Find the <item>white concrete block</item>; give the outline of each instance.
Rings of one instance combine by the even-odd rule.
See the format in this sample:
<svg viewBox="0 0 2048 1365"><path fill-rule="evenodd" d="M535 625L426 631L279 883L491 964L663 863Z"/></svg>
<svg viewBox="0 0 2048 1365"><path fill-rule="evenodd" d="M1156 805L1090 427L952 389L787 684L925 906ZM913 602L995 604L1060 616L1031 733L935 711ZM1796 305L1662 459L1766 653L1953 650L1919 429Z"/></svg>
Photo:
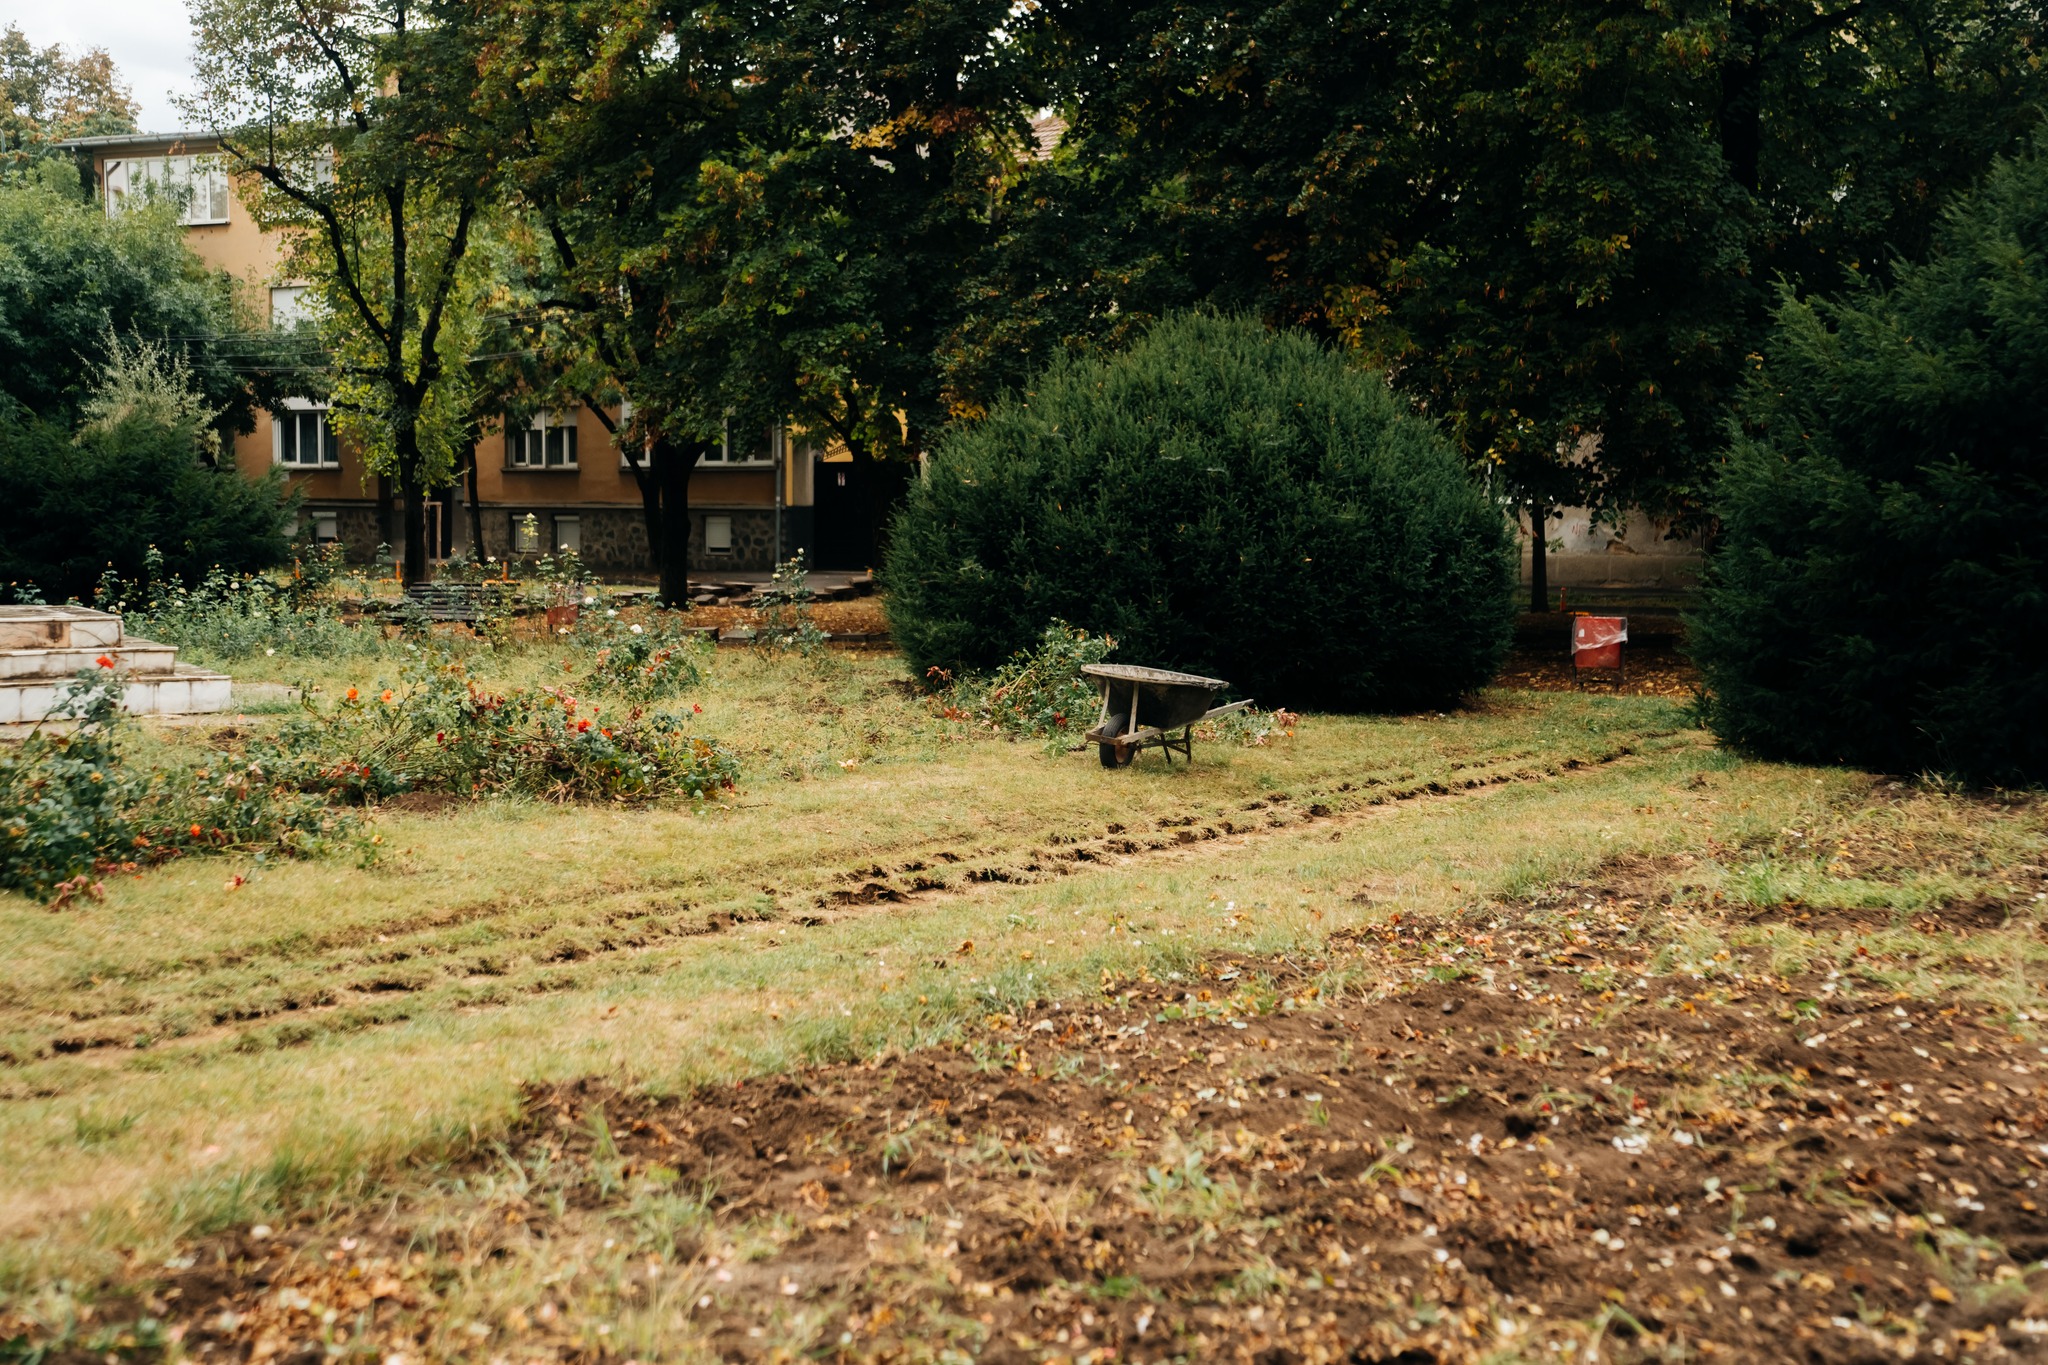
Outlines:
<svg viewBox="0 0 2048 1365"><path fill-rule="evenodd" d="M226 675L211 675L193 679L191 683L191 711L196 714L225 712L231 708L232 679Z"/></svg>
<svg viewBox="0 0 2048 1365"><path fill-rule="evenodd" d="M102 613L93 613L87 617L73 619L69 625L69 643L76 648L100 649L121 645L124 638L124 626L121 616Z"/></svg>

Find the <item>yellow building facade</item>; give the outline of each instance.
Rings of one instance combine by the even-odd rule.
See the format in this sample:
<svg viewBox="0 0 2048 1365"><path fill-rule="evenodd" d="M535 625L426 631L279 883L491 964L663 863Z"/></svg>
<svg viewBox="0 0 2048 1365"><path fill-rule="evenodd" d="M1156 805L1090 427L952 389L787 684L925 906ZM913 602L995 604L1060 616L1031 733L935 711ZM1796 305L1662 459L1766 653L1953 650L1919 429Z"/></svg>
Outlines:
<svg viewBox="0 0 2048 1365"><path fill-rule="evenodd" d="M596 568L614 574L647 574L653 570L639 487L599 415L580 408L574 413L544 413L527 423L487 431L478 445L475 513L463 483L436 492L429 508L429 550L437 557L470 551L478 538L492 556L536 554L568 544ZM303 305L303 285L286 276L279 240L259 224L212 137L183 132L80 139L66 144L89 167L95 190L110 215L153 194L168 194L182 206L187 242L206 265L232 276L249 313L289 326ZM694 473L690 486L690 564L696 572L761 571L815 543L817 489L844 486L845 465L780 430L732 434ZM290 399L278 413L259 412L254 430L234 440L237 466L252 477L280 467L302 496L302 533L344 544L352 559L367 560L400 537L399 512L356 452L334 438L322 405ZM868 564L815 564L819 568L865 568Z"/></svg>

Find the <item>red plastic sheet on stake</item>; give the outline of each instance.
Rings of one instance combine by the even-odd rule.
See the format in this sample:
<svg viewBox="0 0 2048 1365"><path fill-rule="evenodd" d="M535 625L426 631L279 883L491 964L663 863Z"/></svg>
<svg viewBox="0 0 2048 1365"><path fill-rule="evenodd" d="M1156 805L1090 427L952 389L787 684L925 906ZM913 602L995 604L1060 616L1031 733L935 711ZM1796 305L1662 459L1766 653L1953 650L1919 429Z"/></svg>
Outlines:
<svg viewBox="0 0 2048 1365"><path fill-rule="evenodd" d="M1575 668L1619 669L1621 665L1621 647L1628 637L1626 617L1582 616L1574 619L1572 633L1572 657Z"/></svg>

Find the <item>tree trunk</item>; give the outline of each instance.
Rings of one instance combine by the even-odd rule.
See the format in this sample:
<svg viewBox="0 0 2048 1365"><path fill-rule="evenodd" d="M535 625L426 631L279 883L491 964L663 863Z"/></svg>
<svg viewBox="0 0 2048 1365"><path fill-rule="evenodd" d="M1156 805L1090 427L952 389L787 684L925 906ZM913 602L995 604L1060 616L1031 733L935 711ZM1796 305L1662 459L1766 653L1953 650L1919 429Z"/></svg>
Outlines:
<svg viewBox="0 0 2048 1365"><path fill-rule="evenodd" d="M377 539L380 548L389 549L394 538L394 497L391 476L378 474L375 487Z"/></svg>
<svg viewBox="0 0 2048 1365"><path fill-rule="evenodd" d="M1765 8L1751 0L1735 0L1729 10L1729 44L1721 63L1721 94L1717 120L1720 145L1733 179L1754 197L1760 192L1761 113L1764 78L1763 46L1766 22Z"/></svg>
<svg viewBox="0 0 2048 1365"><path fill-rule="evenodd" d="M429 579L425 518L426 491L423 476L423 458L418 443L417 430L401 417L393 431L396 464L403 518L403 548L400 557L400 580L404 585L423 584Z"/></svg>
<svg viewBox="0 0 2048 1365"><path fill-rule="evenodd" d="M1532 549L1530 589L1530 609L1534 612L1545 612L1549 610L1547 572L1547 525L1550 510L1545 503L1531 503Z"/></svg>
<svg viewBox="0 0 2048 1365"><path fill-rule="evenodd" d="M660 541L657 551L660 602L669 608L686 609L689 604L688 548L690 539L689 488L690 477L707 446L700 441L677 442L662 437L650 449L652 468L660 499Z"/></svg>
<svg viewBox="0 0 2048 1365"><path fill-rule="evenodd" d="M426 495L415 459L412 471L402 478L402 492L404 547L402 561L401 580L406 585L427 583L430 577L430 558L426 535Z"/></svg>
<svg viewBox="0 0 2048 1365"><path fill-rule="evenodd" d="M469 444L466 471L466 488L473 557L477 565L481 566L487 558L481 518L478 460L478 443L473 441Z"/></svg>

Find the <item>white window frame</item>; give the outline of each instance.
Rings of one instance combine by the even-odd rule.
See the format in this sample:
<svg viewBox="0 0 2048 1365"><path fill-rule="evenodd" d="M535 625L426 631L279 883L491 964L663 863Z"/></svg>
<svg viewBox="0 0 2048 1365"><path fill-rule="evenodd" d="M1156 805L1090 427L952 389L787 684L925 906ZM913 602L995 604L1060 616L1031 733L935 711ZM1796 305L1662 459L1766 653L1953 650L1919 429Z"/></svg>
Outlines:
<svg viewBox="0 0 2048 1365"><path fill-rule="evenodd" d="M329 422L327 405L305 399L292 398L284 400L284 413L272 413L272 464L294 471L332 470L340 467L337 440ZM286 460L283 440L286 423L298 424L306 415L314 415L320 458L316 461Z"/></svg>
<svg viewBox="0 0 2048 1365"><path fill-rule="evenodd" d="M505 470L518 472L574 472L580 468L577 413L564 420L552 409L543 409L535 414L523 427L509 419L505 424ZM563 433L564 459L550 462L547 457L548 436L554 433Z"/></svg>
<svg viewBox="0 0 2048 1365"><path fill-rule="evenodd" d="M730 420L727 419L720 443L701 457L700 464L722 468L770 468L774 465L777 445L782 435L779 427L766 428L767 439L758 455L750 454L745 458L733 459L733 443Z"/></svg>
<svg viewBox="0 0 2048 1365"><path fill-rule="evenodd" d="M271 325L273 329L284 330L294 328L302 322L311 321L313 303L311 287L304 285L278 285L269 288Z"/></svg>
<svg viewBox="0 0 2048 1365"><path fill-rule="evenodd" d="M179 222L189 226L221 225L230 222L232 187L224 158L217 154L167 155L125 157L107 162L103 172L107 211L110 217L166 194L178 196Z"/></svg>

